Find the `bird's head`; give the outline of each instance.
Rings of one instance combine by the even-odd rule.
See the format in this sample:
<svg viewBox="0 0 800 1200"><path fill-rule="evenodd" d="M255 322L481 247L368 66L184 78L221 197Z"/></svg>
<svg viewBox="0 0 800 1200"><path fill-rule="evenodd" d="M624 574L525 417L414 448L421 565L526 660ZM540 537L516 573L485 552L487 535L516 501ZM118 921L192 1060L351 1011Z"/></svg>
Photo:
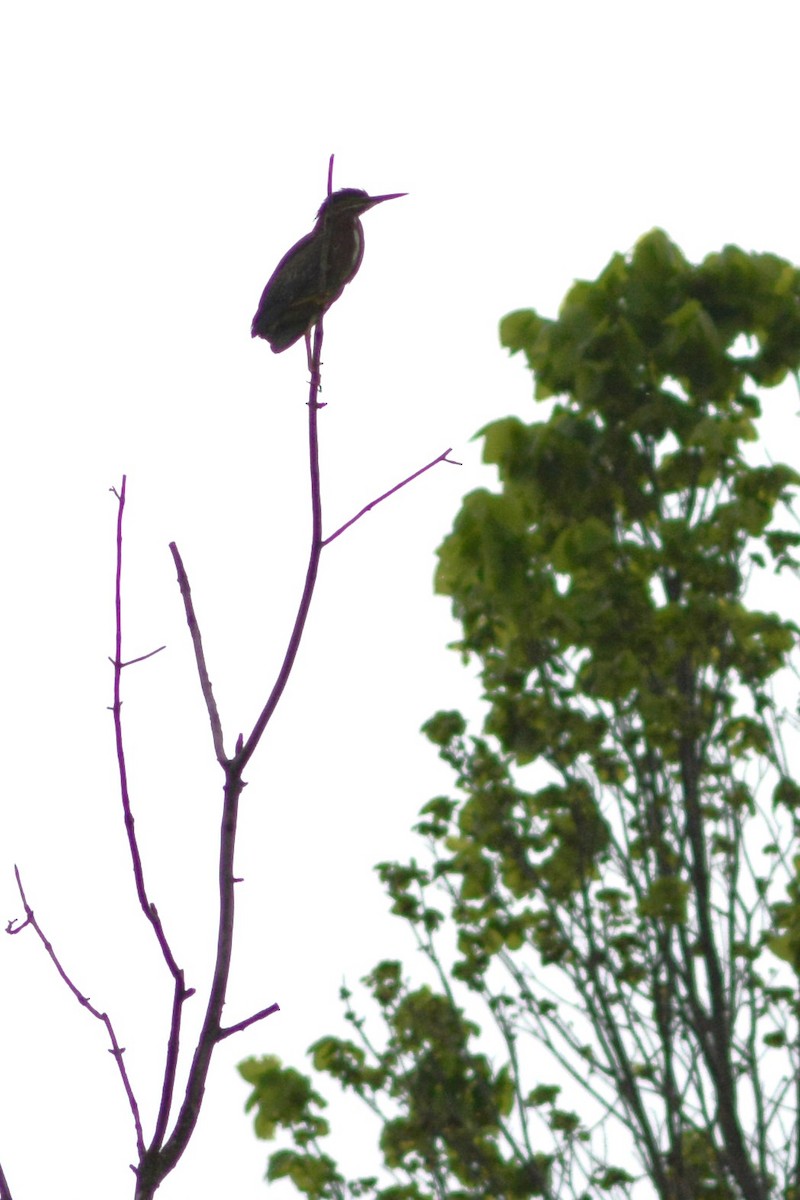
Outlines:
<svg viewBox="0 0 800 1200"><path fill-rule="evenodd" d="M324 216L348 216L352 218L356 218L374 206L384 201L405 196L406 192L376 196L369 196L365 190L350 188L345 188L337 191L328 196L321 206L317 215L318 219Z"/></svg>

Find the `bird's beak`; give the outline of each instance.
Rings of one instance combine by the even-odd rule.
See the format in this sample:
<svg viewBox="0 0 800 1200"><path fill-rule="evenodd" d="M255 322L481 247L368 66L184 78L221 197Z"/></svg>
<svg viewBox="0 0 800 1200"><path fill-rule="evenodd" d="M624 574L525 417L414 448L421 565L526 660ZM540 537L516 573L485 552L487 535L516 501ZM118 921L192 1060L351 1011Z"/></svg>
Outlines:
<svg viewBox="0 0 800 1200"><path fill-rule="evenodd" d="M382 202L396 198L400 198L408 194L406 193L397 193L393 194L389 194L372 197L368 197L364 211Z"/></svg>

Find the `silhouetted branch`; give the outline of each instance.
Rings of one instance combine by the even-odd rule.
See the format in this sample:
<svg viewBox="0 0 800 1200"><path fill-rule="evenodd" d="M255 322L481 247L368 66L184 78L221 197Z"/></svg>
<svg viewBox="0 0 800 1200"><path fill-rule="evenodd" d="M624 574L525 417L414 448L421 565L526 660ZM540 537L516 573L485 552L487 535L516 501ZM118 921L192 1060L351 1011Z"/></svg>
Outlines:
<svg viewBox="0 0 800 1200"><path fill-rule="evenodd" d="M206 705L211 725L214 748L217 759L223 767L229 762L225 754L223 734L218 711L206 665L201 636L194 609L189 582L176 542L171 542L169 546L178 574L179 585L184 604L188 624L194 648L197 667L202 692Z"/></svg>
<svg viewBox="0 0 800 1200"><path fill-rule="evenodd" d="M113 715L122 804L137 893L142 910L152 927L173 981L172 1009L160 1104L156 1120L154 1139L160 1143L165 1134L170 1112L178 1066L182 1009L186 1000L194 994L194 989L186 989L184 972L178 965L171 950L156 907L148 898L144 878L144 870L135 830L135 824L129 794L121 715L121 676L124 663L122 659L122 568L123 520L126 492L126 478L124 475L120 491L113 490L118 499L116 582L115 591L116 632L114 665L114 692ZM152 655L146 655L132 661L140 661ZM141 1155L144 1151L143 1141L139 1148Z"/></svg>
<svg viewBox="0 0 800 1200"><path fill-rule="evenodd" d="M15 922L10 922L6 929L9 934L17 934L29 925L33 928L63 981L81 1005L106 1027L112 1049L109 1052L116 1061L132 1114L136 1131L137 1148L140 1154L144 1152L144 1141L138 1107L123 1060L124 1047L120 1047L111 1021L107 1014L101 1012L84 996L73 982L61 964L52 946L35 917L33 910L27 900L18 867L14 867L15 875L26 917L25 921L15 928Z"/></svg>
<svg viewBox="0 0 800 1200"><path fill-rule="evenodd" d="M233 863L239 800L244 786L239 772L232 762L225 766L226 774L221 827L218 878L220 901L216 959L206 1012L189 1072L184 1098L171 1135L162 1146L161 1141L162 1130L158 1130L142 1159L137 1174L136 1200L150 1200L160 1184L176 1165L186 1148L196 1125L199 1115L214 1047L222 1038L220 1020L225 1000L232 953L235 904Z"/></svg>
<svg viewBox="0 0 800 1200"><path fill-rule="evenodd" d="M452 448L449 448L433 460L413 473L365 506L354 516L341 526L331 535L323 540L322 546L327 546L342 533L356 522L364 515L390 496L436 465L441 462L447 462L453 465L462 465L461 463L447 458Z"/></svg>
<svg viewBox="0 0 800 1200"><path fill-rule="evenodd" d="M323 338L323 322L320 318L315 328L308 403L309 413L309 452L312 516L312 536L304 587L294 624L281 667L270 695L249 736L233 760L239 769L243 768L252 756L286 686L298 651L315 586L322 546L322 519L319 463L318 412L324 405L319 403L321 350Z"/></svg>
<svg viewBox="0 0 800 1200"><path fill-rule="evenodd" d="M154 656L164 650L167 646L163 645L156 649L147 653L128 660L123 661L120 665L122 668L130 666L146 660ZM114 666L114 659L109 659L112 663Z"/></svg>
<svg viewBox="0 0 800 1200"><path fill-rule="evenodd" d="M110 489L118 500L118 510L116 544L117 548L115 586L115 655L111 661L114 668L114 680L112 712L114 723L116 749L125 826L137 892L141 908L152 927L171 975L185 997L183 972L174 959L155 905L149 900L144 879L144 870L135 830L135 821L132 811L128 783L121 715L121 684L122 668L127 664L122 661L122 571L123 519L126 496L126 476L123 476L120 492L114 488ZM137 662L150 657L158 650L130 661Z"/></svg>
<svg viewBox="0 0 800 1200"><path fill-rule="evenodd" d="M231 1026L221 1028L219 1034L219 1041L233 1034L237 1033L280 1010L280 1006L276 1003Z"/></svg>
<svg viewBox="0 0 800 1200"><path fill-rule="evenodd" d="M0 1200L13 1200L13 1199L10 1189L3 1171L2 1166L0 1166Z"/></svg>

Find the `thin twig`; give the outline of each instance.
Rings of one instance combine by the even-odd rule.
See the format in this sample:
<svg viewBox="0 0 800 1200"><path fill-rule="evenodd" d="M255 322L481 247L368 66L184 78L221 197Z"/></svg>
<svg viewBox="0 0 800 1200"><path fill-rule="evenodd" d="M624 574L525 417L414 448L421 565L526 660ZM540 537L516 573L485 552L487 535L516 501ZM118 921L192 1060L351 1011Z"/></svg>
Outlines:
<svg viewBox="0 0 800 1200"><path fill-rule="evenodd" d="M127 476L122 474L122 485L119 492L111 488L118 501L118 514L116 518L116 572L114 594L114 609L116 622L113 665L114 669L114 702L112 707L116 755L120 777L120 795L125 816L125 827L139 902L154 931L170 973L184 985L184 975L175 960L155 905L150 901L144 880L144 867L136 833L136 821L133 816L125 756L125 743L122 737L122 667L126 666L122 660L122 516L124 516Z"/></svg>
<svg viewBox="0 0 800 1200"><path fill-rule="evenodd" d="M184 604L188 624L194 647L197 667L202 693L206 704L212 731L212 737L217 760L224 768L228 762L224 748L224 741L221 723L210 679L207 670L201 636L194 609L189 582L176 542L171 542L169 546L178 574L179 585Z"/></svg>
<svg viewBox="0 0 800 1200"><path fill-rule="evenodd" d="M447 462L453 465L463 465L459 462L446 457L451 453L452 448L448 448L433 460L407 477L362 508L359 512L340 527L331 535L323 540L322 545L327 546L342 533L368 512L390 496L436 465L441 462Z"/></svg>
<svg viewBox="0 0 800 1200"><path fill-rule="evenodd" d="M183 992L185 987L183 972L178 966L172 953L155 906L149 899L144 879L144 869L136 835L129 790L121 717L122 703L121 697L122 659L122 573L123 519L126 496L126 476L122 477L121 490L111 489L118 499L118 510L116 544L117 548L115 586L115 655L111 661L114 668L114 681L112 710L114 722L116 750L120 782L120 790L127 836L137 892L141 908L152 926L171 975Z"/></svg>
<svg viewBox="0 0 800 1200"><path fill-rule="evenodd" d="M110 1053L116 1062L128 1100L135 1126L137 1149L141 1155L144 1151L144 1141L138 1106L123 1060L124 1048L119 1045L111 1020L107 1014L99 1011L80 991L71 979L60 962L52 946L35 917L33 910L29 904L22 884L19 869L15 864L14 870L18 888L26 916L25 922L15 928L7 927L7 932L14 934L21 932L28 924L34 929L61 978L80 1004L105 1026L111 1043Z"/></svg>
<svg viewBox="0 0 800 1200"><path fill-rule="evenodd" d="M249 1017L231 1026L221 1027L219 1033L219 1039L220 1041L234 1034L243 1030L280 1010L279 1004L273 1002L273 1004L261 1010Z"/></svg>
<svg viewBox="0 0 800 1200"><path fill-rule="evenodd" d="M182 1008L186 1000L194 994L194 989L186 989L184 972L178 965L171 950L155 904L148 897L144 877L144 870L136 832L129 792L122 726L121 676L124 663L122 657L122 585L123 518L126 494L126 478L124 475L119 493L112 489L118 500L116 580L115 589L115 604L116 626L114 669L114 694L113 713L121 795L125 824L137 893L141 907L152 928L173 981L173 1000L161 1096L153 1140L160 1144L165 1134L173 1097L179 1057ZM140 1159L145 1152L143 1141L139 1145Z"/></svg>
<svg viewBox="0 0 800 1200"><path fill-rule="evenodd" d="M145 661L166 649L166 645L162 645L154 650L142 655L136 657L132 659L126 660L120 663L120 667L123 668ZM114 664L114 660L110 658L110 661Z"/></svg>

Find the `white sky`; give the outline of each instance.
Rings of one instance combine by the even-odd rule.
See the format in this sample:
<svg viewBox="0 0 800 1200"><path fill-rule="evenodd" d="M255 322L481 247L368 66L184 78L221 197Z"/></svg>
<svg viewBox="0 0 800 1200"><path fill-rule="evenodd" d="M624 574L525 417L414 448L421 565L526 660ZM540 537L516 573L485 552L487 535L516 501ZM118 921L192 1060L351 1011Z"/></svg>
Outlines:
<svg viewBox="0 0 800 1200"><path fill-rule="evenodd" d="M241 820L238 940L226 1020L278 1000L283 1012L220 1047L195 1142L159 1194L165 1200L260 1199L268 1146L253 1137L234 1063L249 1054L276 1053L299 1067L306 1046L323 1033L344 1031L336 992L387 956L415 957L404 927L389 915L371 865L415 851L409 830L423 801L451 784L417 727L437 708L475 704L476 684L445 644L456 636L445 600L432 598L433 555L467 490L492 481L470 439L479 426L512 412L534 420L530 376L498 348L497 320L525 304L552 315L575 276L593 278L614 253L659 224L696 260L729 241L800 261L797 55L800 13L794 0L752 3L406 3L99 2L43 0L0 7L2 437L0 475L4 552L0 917L21 915L11 864L19 862L32 905L77 984L113 1016L148 1128L155 1108L168 1018L168 979L135 904L117 797L110 712L115 505L107 490L128 472L125 580L125 656L169 648L124 676L128 764L150 887L189 982L203 988L214 939L214 842L221 789L167 542L177 540L189 573L229 747L252 723L272 683L302 584L307 547L306 370L302 346L276 357L248 329L259 295L279 256L310 227L324 193L328 154L336 152L335 184L410 195L367 214L363 270L326 321L323 436L326 530L450 445L464 467L439 467L366 518L324 554L319 588L295 676L249 775ZM31 932L0 940L0 1158L17 1200L109 1200L132 1195L133 1130L102 1029L67 995Z"/></svg>

